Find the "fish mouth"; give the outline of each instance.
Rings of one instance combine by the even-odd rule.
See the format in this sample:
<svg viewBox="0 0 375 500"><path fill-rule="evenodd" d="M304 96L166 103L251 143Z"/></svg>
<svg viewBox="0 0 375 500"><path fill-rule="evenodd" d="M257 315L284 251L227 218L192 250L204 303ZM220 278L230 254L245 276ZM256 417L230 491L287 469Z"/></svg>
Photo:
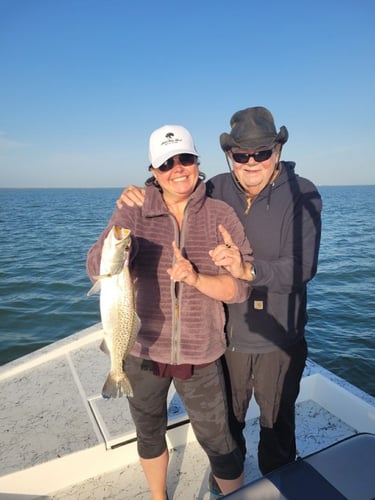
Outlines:
<svg viewBox="0 0 375 500"><path fill-rule="evenodd" d="M116 238L122 240L130 236L131 232L131 230L130 229L126 229L116 225L114 227L114 231Z"/></svg>

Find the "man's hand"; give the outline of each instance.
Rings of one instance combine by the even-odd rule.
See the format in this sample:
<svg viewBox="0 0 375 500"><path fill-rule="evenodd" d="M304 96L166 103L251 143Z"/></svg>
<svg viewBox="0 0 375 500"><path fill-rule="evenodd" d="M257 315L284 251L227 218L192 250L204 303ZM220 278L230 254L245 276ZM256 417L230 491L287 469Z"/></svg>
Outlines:
<svg viewBox="0 0 375 500"><path fill-rule="evenodd" d="M118 208L122 208L125 204L131 207L135 206L139 206L139 207L143 206L145 194L145 188L141 188L133 185L125 187L119 198L116 202Z"/></svg>
<svg viewBox="0 0 375 500"><path fill-rule="evenodd" d="M250 272L252 265L248 262L244 262L241 254L237 246L235 245L229 232L221 224L217 227L222 236L224 243L219 245L214 249L208 252L215 265L223 267L235 278L251 281L252 277Z"/></svg>

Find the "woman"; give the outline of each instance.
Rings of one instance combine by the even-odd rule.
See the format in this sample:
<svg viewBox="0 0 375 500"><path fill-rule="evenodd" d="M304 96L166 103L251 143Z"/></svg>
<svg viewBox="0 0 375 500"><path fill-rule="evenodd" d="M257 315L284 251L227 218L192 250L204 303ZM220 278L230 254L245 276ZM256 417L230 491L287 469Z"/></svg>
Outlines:
<svg viewBox="0 0 375 500"><path fill-rule="evenodd" d="M214 475L223 493L234 491L243 484L243 457L229 431L225 385L219 360L226 348L224 329L225 316L222 302L232 303L246 300L249 292L247 283L236 279L225 269L214 264L208 252L220 245L225 249L220 225L230 228L233 242L247 261L251 251L242 226L232 208L223 202L206 198L206 188L199 170L198 154L190 134L184 127L167 125L154 131L150 137L149 152L151 179L146 182L145 199L143 208L125 206L115 211L106 229L90 250L87 259L87 270L91 279L98 274L103 242L114 225L132 230L133 240L132 245L131 270L136 292L136 309L141 321L141 327L131 353L125 360L125 368L135 395L129 399L130 410L136 427L140 460L150 488L152 500L165 499L168 461L169 456L166 443L167 409L167 394L172 381L185 407L197 439L207 454Z"/></svg>

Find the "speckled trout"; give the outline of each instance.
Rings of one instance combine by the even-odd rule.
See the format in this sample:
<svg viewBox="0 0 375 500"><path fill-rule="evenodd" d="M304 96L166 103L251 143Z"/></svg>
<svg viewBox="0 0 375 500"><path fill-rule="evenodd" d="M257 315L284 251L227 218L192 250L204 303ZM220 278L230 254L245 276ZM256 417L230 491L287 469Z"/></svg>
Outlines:
<svg viewBox="0 0 375 500"><path fill-rule="evenodd" d="M102 394L104 398L127 396L132 396L133 392L130 382L123 368L123 360L130 352L140 328L141 322L135 310L134 288L128 267L131 242L130 230L114 226L106 238L103 245L100 267L100 275L96 277L100 287L100 311L104 335L101 349L110 355L111 365L110 370L102 390ZM92 290L99 287L95 284ZM94 293L90 290L89 294Z"/></svg>

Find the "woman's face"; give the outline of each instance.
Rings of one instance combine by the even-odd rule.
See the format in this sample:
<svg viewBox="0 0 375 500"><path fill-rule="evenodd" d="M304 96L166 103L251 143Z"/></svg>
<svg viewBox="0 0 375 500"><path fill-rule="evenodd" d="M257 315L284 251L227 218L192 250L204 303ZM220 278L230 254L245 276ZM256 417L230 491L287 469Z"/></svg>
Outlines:
<svg viewBox="0 0 375 500"><path fill-rule="evenodd" d="M152 168L152 173L158 182L163 192L163 197L171 199L184 199L189 197L194 190L198 181L199 176L198 157L190 154L182 154L173 156L158 168Z"/></svg>

